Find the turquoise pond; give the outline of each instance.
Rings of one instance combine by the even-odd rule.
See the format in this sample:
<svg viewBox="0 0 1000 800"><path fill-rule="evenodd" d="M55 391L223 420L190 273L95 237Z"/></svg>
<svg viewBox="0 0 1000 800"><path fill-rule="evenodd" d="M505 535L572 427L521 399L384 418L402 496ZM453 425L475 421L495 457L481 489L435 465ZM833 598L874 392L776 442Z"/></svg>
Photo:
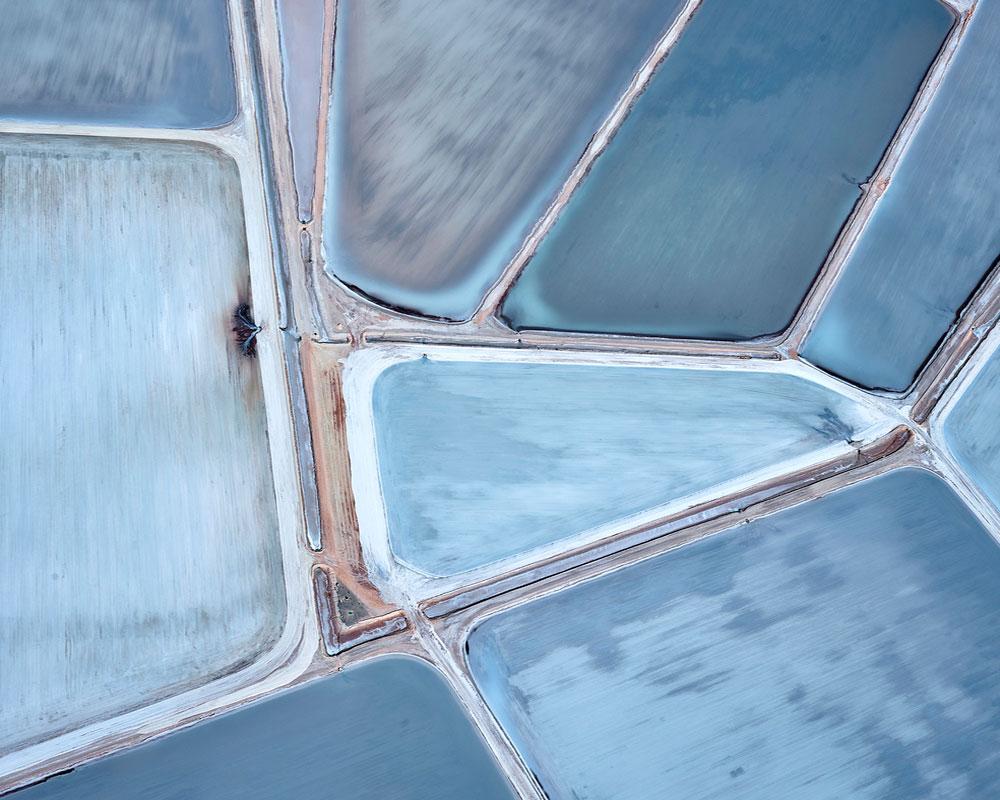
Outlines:
<svg viewBox="0 0 1000 800"><path fill-rule="evenodd" d="M795 459L822 460L817 451L846 444L872 426L884 424L878 415L830 389L787 374L734 370L452 361L423 357L389 366L376 380L372 394L379 471L391 548L396 557L429 575L450 575L523 554L589 530L768 469L788 469Z"/></svg>
<svg viewBox="0 0 1000 800"><path fill-rule="evenodd" d="M1000 416L996 413L1000 405L1000 352L994 351L989 359L960 397L944 419L943 434L946 443L958 462L977 486L981 488L996 508L1000 511Z"/></svg>
<svg viewBox="0 0 1000 800"><path fill-rule="evenodd" d="M443 679L435 670L414 658L396 656L377 659L108 758L56 776L12 795L15 800L332 800L512 800L516 797Z"/></svg>
<svg viewBox="0 0 1000 800"><path fill-rule="evenodd" d="M536 328L716 339L748 339L781 331L788 325L904 115L952 23L952 16L935 0L851 0L793 3L782 0L706 0L562 213L504 303L503 316L516 329Z"/></svg>
<svg viewBox="0 0 1000 800"><path fill-rule="evenodd" d="M913 800L918 797L980 800L1000 795L1000 639L995 635L1000 621L1000 548L946 485L928 472L904 468L508 610L483 622L470 636L467 659L484 698L552 800L651 800L668 797L708 800Z"/></svg>

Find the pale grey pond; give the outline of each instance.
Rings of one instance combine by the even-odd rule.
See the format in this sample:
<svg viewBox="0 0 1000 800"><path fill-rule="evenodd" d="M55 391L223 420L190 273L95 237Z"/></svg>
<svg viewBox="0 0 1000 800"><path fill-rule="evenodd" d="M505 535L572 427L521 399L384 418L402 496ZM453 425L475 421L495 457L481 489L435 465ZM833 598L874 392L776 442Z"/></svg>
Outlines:
<svg viewBox="0 0 1000 800"><path fill-rule="evenodd" d="M1000 89L996 74L997 54L1000 50L1000 4L995 0L980 0L961 44L924 119L857 246L803 350L803 355L823 368L866 387L902 391L911 384L922 365L955 320L956 314L1000 255Z"/></svg>
<svg viewBox="0 0 1000 800"><path fill-rule="evenodd" d="M311 220L316 184L317 150L318 146L324 42L325 0L278 0L277 4L286 106L299 220Z"/></svg>
<svg viewBox="0 0 1000 800"><path fill-rule="evenodd" d="M791 3L786 0L706 0L531 260L503 306L503 316L514 327L720 339L746 339L779 332L787 326L884 151L952 23L952 16L936 0L851 0Z"/></svg>
<svg viewBox="0 0 1000 800"><path fill-rule="evenodd" d="M286 605L261 377L256 361L241 354L230 331L236 304L249 301L247 250L239 176L235 162L210 147L149 141L1 136L0 141L0 302L4 336L0 359L0 422L0 643L0 753L197 685L248 663L272 647L284 627Z"/></svg>
<svg viewBox="0 0 1000 800"><path fill-rule="evenodd" d="M946 485L930 473L908 468L876 478L504 612L483 622L469 637L469 661L479 690L552 800L636 800L674 798L689 800L915 800L983 800L1000 796L1000 592L1000 548Z"/></svg>
<svg viewBox="0 0 1000 800"><path fill-rule="evenodd" d="M823 387L789 375L726 370L451 361L423 357L388 367L375 382L373 404L379 468L391 548L398 558L429 575L451 575L526 552L768 468L786 464L833 444L843 445L878 420L874 413Z"/></svg>
<svg viewBox="0 0 1000 800"><path fill-rule="evenodd" d="M434 669L413 658L396 656L377 659L100 761L12 794L12 800L432 800L514 800L515 796L444 680Z"/></svg>
<svg viewBox="0 0 1000 800"><path fill-rule="evenodd" d="M1000 398L1000 352L994 351L991 357L957 401L955 406L945 419L943 430L945 440L961 466L969 476L983 491L996 507L1000 509Z"/></svg>
<svg viewBox="0 0 1000 800"><path fill-rule="evenodd" d="M499 3L441 0L425 2L342 0L338 4L333 97L330 114L324 232L325 259L331 273L379 301L433 316L463 318L472 314L550 201L646 56L672 22L683 0L509 0Z"/></svg>
<svg viewBox="0 0 1000 800"><path fill-rule="evenodd" d="M206 128L222 125L235 117L237 105L226 1L217 0L0 0L0 119L174 128Z"/></svg>

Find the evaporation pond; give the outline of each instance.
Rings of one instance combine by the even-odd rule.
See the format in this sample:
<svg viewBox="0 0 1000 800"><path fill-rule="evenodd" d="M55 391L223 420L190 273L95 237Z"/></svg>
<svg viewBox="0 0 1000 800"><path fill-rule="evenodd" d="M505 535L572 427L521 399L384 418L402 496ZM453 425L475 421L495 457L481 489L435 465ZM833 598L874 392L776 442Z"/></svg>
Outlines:
<svg viewBox="0 0 1000 800"><path fill-rule="evenodd" d="M222 125L236 116L237 104L226 0L0 0L0 114L0 118L31 121L173 128L206 128Z"/></svg>
<svg viewBox="0 0 1000 800"><path fill-rule="evenodd" d="M819 451L842 448L882 420L871 410L826 387L790 375L761 370L675 368L464 361L419 357L390 365L375 380L372 399L379 472L392 551L398 559L430 575L447 576L539 549L558 541L744 479L820 460Z"/></svg>
<svg viewBox="0 0 1000 800"><path fill-rule="evenodd" d="M0 303L5 332L0 358L0 418L4 429L0 455L0 674L0 753L203 683L255 659L274 644L284 625L286 603L259 361L241 355L231 332L234 308L247 297L249 278L239 173L233 160L208 147L149 141L1 136L0 141Z"/></svg>
<svg viewBox="0 0 1000 800"><path fill-rule="evenodd" d="M943 429L945 441L961 466L996 506L1000 510L1000 416L996 413L1000 405L1000 351L994 350L990 357L956 402L954 407L945 418Z"/></svg>
<svg viewBox="0 0 1000 800"><path fill-rule="evenodd" d="M683 4L680 0L506 0L497 3L460 0L403 3L339 0L330 117L324 231L326 264L333 275L380 301L435 316L461 318L470 316L556 193L585 147Z"/></svg>
<svg viewBox="0 0 1000 800"><path fill-rule="evenodd" d="M370 661L130 750L53 777L14 795L15 800L374 800L510 800L516 797L442 677L432 668L411 657L391 656Z"/></svg>
<svg viewBox="0 0 1000 800"><path fill-rule="evenodd" d="M471 670L483 696L551 800L805 800L914 800L920 798L983 800L1000 796L1000 636L1000 548L949 487L927 471L907 469L875 478L500 613L475 628L468 643Z"/></svg>

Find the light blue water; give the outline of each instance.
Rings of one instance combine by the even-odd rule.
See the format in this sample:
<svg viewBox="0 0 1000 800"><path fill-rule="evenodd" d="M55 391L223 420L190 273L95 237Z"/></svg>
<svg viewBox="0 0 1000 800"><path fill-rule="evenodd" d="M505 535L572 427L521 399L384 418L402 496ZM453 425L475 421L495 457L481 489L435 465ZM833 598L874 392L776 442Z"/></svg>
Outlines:
<svg viewBox="0 0 1000 800"><path fill-rule="evenodd" d="M513 327L643 334L716 339L747 339L785 329L807 290L900 121L951 24L951 15L935 0L851 0L789 3L785 0L706 0L546 239L504 303L503 314Z"/></svg>
<svg viewBox="0 0 1000 800"><path fill-rule="evenodd" d="M226 0L0 0L0 114L0 118L61 122L176 128L205 128L223 125L235 116L237 107Z"/></svg>
<svg viewBox="0 0 1000 800"><path fill-rule="evenodd" d="M1000 416L996 413L1000 405L1000 352L995 352L965 392L958 400L953 410L945 419L943 430L947 444L967 474L984 492L1000 510Z"/></svg>
<svg viewBox="0 0 1000 800"><path fill-rule="evenodd" d="M712 370L438 361L424 358L393 365L378 378L374 390L374 411L381 483L387 511L390 544L396 556L432 575L451 575L522 553L598 526L850 439L874 421L870 413L827 389L786 375Z"/></svg>
<svg viewBox="0 0 1000 800"><path fill-rule="evenodd" d="M360 800L512 800L514 794L442 678L431 668L413 658L396 656L378 659L136 748L79 768L12 795L17 800Z"/></svg>
<svg viewBox="0 0 1000 800"><path fill-rule="evenodd" d="M1000 592L1000 549L948 487L927 472L903 469L522 606L485 621L469 637L469 662L483 695L552 800L662 800L845 800L980 800L1000 796Z"/></svg>
<svg viewBox="0 0 1000 800"><path fill-rule="evenodd" d="M902 391L909 386L966 301L1000 253L1000 87L996 67L1000 43L1000 2L980 0L964 39L933 102L868 225L803 350L804 356L823 368L866 387Z"/></svg>
<svg viewBox="0 0 1000 800"><path fill-rule="evenodd" d="M258 362L241 354L231 334L233 309L250 299L244 217L238 168L230 158L207 146L87 137L0 137L0 418L0 752L151 702L223 675L263 655L282 634L286 605L265 406Z"/></svg>
<svg viewBox="0 0 1000 800"><path fill-rule="evenodd" d="M499 3L441 0L413 3L340 0L338 18L324 216L324 251L329 272L379 301L434 316L462 319L471 315L526 237L643 61L676 16L683 0L509 0Z"/></svg>

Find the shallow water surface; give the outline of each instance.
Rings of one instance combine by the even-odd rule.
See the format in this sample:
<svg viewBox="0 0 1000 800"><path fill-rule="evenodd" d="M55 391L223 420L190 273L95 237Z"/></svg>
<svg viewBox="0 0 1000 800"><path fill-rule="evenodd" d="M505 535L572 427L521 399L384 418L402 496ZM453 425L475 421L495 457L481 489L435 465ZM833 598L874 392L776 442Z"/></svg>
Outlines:
<svg viewBox="0 0 1000 800"><path fill-rule="evenodd" d="M324 229L326 262L332 274L382 302L433 316L463 318L471 315L569 173L589 141L682 5L682 0L507 0L501 3L437 0L433 2L342 0L338 4L333 97L331 102Z"/></svg>
<svg viewBox="0 0 1000 800"><path fill-rule="evenodd" d="M671 797L704 800L913 800L918 797L975 800L1000 796L1000 638L1000 548L946 485L930 473L908 469L878 477L502 613L483 622L469 637L469 662L481 693L552 800L649 800Z"/></svg>
<svg viewBox="0 0 1000 800"><path fill-rule="evenodd" d="M961 44L928 111L861 238L803 350L803 355L818 365L863 386L898 391L906 389L955 318L956 314L1000 254L1000 87L994 71L1000 46L1000 4L995 0L980 0Z"/></svg>
<svg viewBox="0 0 1000 800"><path fill-rule="evenodd" d="M570 201L506 300L502 313L513 327L643 334L712 339L747 339L780 331L787 326L820 267L903 116L951 24L951 16L936 0L851 0L792 3L783 0L705 0L612 141Z"/></svg>
<svg viewBox="0 0 1000 800"><path fill-rule="evenodd" d="M0 0L0 118L34 121L176 128L206 128L222 125L235 117L237 106L233 63L229 40L227 2L219 0Z"/></svg>
<svg viewBox="0 0 1000 800"><path fill-rule="evenodd" d="M391 366L377 378L373 398L379 469L392 550L401 560L431 575L450 575L516 555L793 460L835 444L844 445L878 420L872 413L828 389L788 375L720 370L598 366L554 364L440 361L425 357Z"/></svg>
<svg viewBox="0 0 1000 800"><path fill-rule="evenodd" d="M961 466L990 499L996 507L1000 510L1000 416L996 413L1000 405L1000 351L995 351L957 401L954 407L945 419L943 430L946 442Z"/></svg>
<svg viewBox="0 0 1000 800"><path fill-rule="evenodd" d="M265 410L258 363L240 354L230 332L234 308L248 299L249 277L239 174L234 161L212 149L196 145L104 139L0 136L0 302L4 333L0 356L0 643L0 752L151 702L235 669L264 653L282 632L286 608Z"/></svg>
<svg viewBox="0 0 1000 800"><path fill-rule="evenodd" d="M413 658L394 656L371 661L147 744L74 770L12 795L19 800L322 800L512 800L515 796L444 680L432 668Z"/></svg>

